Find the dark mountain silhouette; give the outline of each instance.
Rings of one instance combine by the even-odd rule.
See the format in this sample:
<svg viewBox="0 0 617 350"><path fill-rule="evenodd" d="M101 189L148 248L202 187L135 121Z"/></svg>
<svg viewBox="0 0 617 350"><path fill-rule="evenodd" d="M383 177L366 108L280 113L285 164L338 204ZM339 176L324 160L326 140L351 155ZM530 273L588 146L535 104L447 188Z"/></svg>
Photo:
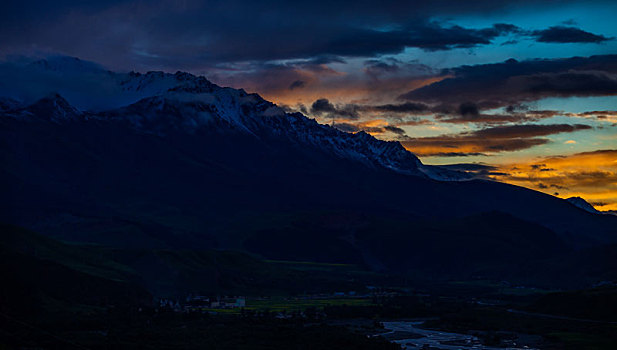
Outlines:
<svg viewBox="0 0 617 350"><path fill-rule="evenodd" d="M290 114L255 94L214 85L204 78L184 73L120 74L93 69L85 71L117 89L107 93L110 109L86 108L91 100L63 87L37 101L17 103L14 95L0 117L1 197L2 221L20 225L61 240L125 248L206 249L210 248L246 250L269 258L331 262L350 262L374 269L404 273L421 270L427 273L472 275L481 272L498 276L504 271L512 271L519 263L536 257L544 259L617 241L617 217L586 212L561 199L513 185L474 179L466 173L426 165L396 142L384 142L364 133L349 134L318 123L298 113ZM26 68L37 74L45 74L45 64ZM54 66L54 75L63 68ZM95 88L91 94L101 99Z"/></svg>

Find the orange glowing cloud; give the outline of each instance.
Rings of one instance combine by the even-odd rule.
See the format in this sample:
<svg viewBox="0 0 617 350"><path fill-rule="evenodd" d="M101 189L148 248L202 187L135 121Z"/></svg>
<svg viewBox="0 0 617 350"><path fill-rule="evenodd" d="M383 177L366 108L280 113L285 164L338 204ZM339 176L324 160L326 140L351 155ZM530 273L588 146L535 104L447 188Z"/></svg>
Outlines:
<svg viewBox="0 0 617 350"><path fill-rule="evenodd" d="M533 161L499 166L495 175L489 176L497 180L530 188L564 198L580 196L600 210L617 210L617 150L600 150L592 152L579 153L567 156L555 156Z"/></svg>
<svg viewBox="0 0 617 350"><path fill-rule="evenodd" d="M407 149L420 156L468 155L489 154L522 150L548 143L550 139L544 137L555 134L575 132L581 130L590 130L591 126L583 124L520 124L491 127L473 131L469 131L457 134L447 134L431 137L409 138L401 142Z"/></svg>

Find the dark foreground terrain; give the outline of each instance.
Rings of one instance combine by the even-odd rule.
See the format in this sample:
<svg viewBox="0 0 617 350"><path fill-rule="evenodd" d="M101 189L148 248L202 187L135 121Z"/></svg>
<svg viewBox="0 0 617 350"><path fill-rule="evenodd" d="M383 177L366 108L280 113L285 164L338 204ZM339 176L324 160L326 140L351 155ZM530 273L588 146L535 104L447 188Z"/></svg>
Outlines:
<svg viewBox="0 0 617 350"><path fill-rule="evenodd" d="M341 349L397 349L400 345L393 342L422 335L388 331L383 327L393 321L422 320L420 327L474 336L480 346L549 349L614 349L617 344L617 324L614 316L617 311L617 288L609 286L568 292L559 292L511 285L505 282L482 280L437 282L371 272L354 265L268 261L242 253L214 251L141 251L136 262L135 253L93 246L68 245L13 226L3 225L0 251L2 288L0 292L0 344L3 349ZM206 305L196 306L186 301L190 291L210 295L243 295L247 302L243 307L213 308ZM157 272L139 267L143 264L152 267L152 261L158 261L160 271L169 270L169 275L150 276ZM170 289L168 283L178 283L185 288ZM161 300L172 300L171 304L161 304ZM202 276L198 283L188 280Z"/></svg>

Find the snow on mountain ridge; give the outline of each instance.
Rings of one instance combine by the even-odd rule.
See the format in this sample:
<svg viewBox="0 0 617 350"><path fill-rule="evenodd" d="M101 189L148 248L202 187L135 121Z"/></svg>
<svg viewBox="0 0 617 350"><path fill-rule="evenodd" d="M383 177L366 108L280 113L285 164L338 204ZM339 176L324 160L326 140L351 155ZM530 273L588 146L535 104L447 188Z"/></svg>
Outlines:
<svg viewBox="0 0 617 350"><path fill-rule="evenodd" d="M575 197L577 196L573 197L570 197L566 199L566 201L579 208L588 212L596 214L601 213L601 212L597 210L597 209L581 197Z"/></svg>
<svg viewBox="0 0 617 350"><path fill-rule="evenodd" d="M255 94L247 94L244 90L218 86L204 77L182 72L115 73L72 57L49 62L43 60L35 62L36 71L43 75L49 69L55 77L64 69L69 72L73 83L68 85L56 80L51 81L60 85L51 104L44 98L15 114L41 114L43 108L49 108L51 121L74 120L80 114L84 120L94 119L127 122L140 131L163 135L176 129L191 133L202 127L212 127L242 132L258 138L275 134L279 137L284 137L293 142L311 146L342 158L358 161L370 166L382 167L406 174L443 180L459 180L468 178L463 173L426 166L412 153L408 151L398 142L383 141L363 132L353 134L344 132L327 125L323 125L299 113L286 113L279 107ZM77 108L86 112L80 112L72 106L73 100L77 101ZM82 85L79 77L85 77Z"/></svg>
<svg viewBox="0 0 617 350"><path fill-rule="evenodd" d="M82 113L61 96L54 93L39 100L26 108L16 108L5 112L8 114L18 119L25 120L34 117L59 124L69 121L75 121L82 118Z"/></svg>

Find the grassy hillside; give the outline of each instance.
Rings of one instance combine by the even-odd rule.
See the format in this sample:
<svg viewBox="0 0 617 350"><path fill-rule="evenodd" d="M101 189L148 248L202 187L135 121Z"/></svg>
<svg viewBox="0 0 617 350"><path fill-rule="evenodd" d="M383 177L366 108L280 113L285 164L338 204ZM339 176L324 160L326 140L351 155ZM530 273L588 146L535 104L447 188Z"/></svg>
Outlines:
<svg viewBox="0 0 617 350"><path fill-rule="evenodd" d="M73 273L65 279L77 278L78 274L116 283L138 285L158 297L175 297L198 293L225 295L283 295L358 290L376 282L387 281L390 277L377 274L349 264L321 264L310 261L304 262L268 261L246 253L233 251L172 249L120 249L101 246L66 244L15 226L0 225L0 245L5 253L6 274L25 275L25 266L32 266L31 269L42 269L47 266L55 266L64 273ZM28 261L29 264L10 264L11 259ZM33 288L44 288L46 284L42 282ZM31 284L38 280L33 277Z"/></svg>

